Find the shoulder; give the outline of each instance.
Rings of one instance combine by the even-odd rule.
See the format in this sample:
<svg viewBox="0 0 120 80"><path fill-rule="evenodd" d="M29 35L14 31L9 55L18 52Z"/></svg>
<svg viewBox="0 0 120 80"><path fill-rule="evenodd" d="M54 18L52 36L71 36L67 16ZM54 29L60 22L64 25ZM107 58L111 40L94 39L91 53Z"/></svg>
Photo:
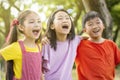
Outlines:
<svg viewBox="0 0 120 80"><path fill-rule="evenodd" d="M74 39L71 41L79 43L82 39L82 37L77 35L76 35Z"/></svg>
<svg viewBox="0 0 120 80"><path fill-rule="evenodd" d="M15 42L11 44L0 50L1 55L3 56L5 60L10 60L17 57L22 57L17 55L21 55L21 49L18 43L19 42Z"/></svg>
<svg viewBox="0 0 120 80"><path fill-rule="evenodd" d="M105 39L105 41L110 43L114 43L113 40L107 39Z"/></svg>
<svg viewBox="0 0 120 80"><path fill-rule="evenodd" d="M19 43L17 42L15 42L3 48L4 49L14 49L15 47L15 49L19 47Z"/></svg>
<svg viewBox="0 0 120 80"><path fill-rule="evenodd" d="M15 42L10 45L14 47L16 46L19 46L19 42Z"/></svg>
<svg viewBox="0 0 120 80"><path fill-rule="evenodd" d="M81 43L77 46L82 47L87 45L91 45L90 44L89 40L85 39L83 39L79 42Z"/></svg>
<svg viewBox="0 0 120 80"><path fill-rule="evenodd" d="M81 43L88 43L90 41L87 39L83 39L82 38Z"/></svg>
<svg viewBox="0 0 120 80"><path fill-rule="evenodd" d="M107 39L105 41L106 44L112 46L112 47L116 47L117 45L114 41Z"/></svg>
<svg viewBox="0 0 120 80"><path fill-rule="evenodd" d="M77 35L76 35L74 39L82 40L81 39L83 38L81 36Z"/></svg>
<svg viewBox="0 0 120 80"><path fill-rule="evenodd" d="M42 50L46 50L50 48L51 48L50 44L43 44L45 45L41 45Z"/></svg>
<svg viewBox="0 0 120 80"><path fill-rule="evenodd" d="M112 44L116 44L114 41L107 39L106 38L105 43Z"/></svg>
<svg viewBox="0 0 120 80"><path fill-rule="evenodd" d="M15 53L19 52L21 49L18 43L19 42L15 42L5 47L0 50L0 53L4 54L8 54Z"/></svg>

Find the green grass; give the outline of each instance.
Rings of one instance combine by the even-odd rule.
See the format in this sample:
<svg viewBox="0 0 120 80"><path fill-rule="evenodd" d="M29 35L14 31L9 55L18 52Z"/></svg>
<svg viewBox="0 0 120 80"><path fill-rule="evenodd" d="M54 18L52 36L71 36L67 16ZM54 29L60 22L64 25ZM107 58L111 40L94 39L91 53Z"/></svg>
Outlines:
<svg viewBox="0 0 120 80"><path fill-rule="evenodd" d="M0 80L5 80L5 73L0 70Z"/></svg>
<svg viewBox="0 0 120 80"><path fill-rule="evenodd" d="M77 74L75 69L73 69L72 72L72 79L75 80L79 80L77 78Z"/></svg>

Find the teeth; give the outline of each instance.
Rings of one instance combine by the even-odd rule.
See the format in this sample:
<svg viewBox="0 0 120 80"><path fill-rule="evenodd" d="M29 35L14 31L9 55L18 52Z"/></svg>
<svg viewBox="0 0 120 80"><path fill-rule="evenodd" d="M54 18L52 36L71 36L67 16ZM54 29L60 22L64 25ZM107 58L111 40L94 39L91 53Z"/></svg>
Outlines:
<svg viewBox="0 0 120 80"><path fill-rule="evenodd" d="M97 31L98 33L100 29L95 29L92 31L96 33Z"/></svg>
<svg viewBox="0 0 120 80"><path fill-rule="evenodd" d="M37 35L37 33L40 31L38 30L33 30L33 33Z"/></svg>

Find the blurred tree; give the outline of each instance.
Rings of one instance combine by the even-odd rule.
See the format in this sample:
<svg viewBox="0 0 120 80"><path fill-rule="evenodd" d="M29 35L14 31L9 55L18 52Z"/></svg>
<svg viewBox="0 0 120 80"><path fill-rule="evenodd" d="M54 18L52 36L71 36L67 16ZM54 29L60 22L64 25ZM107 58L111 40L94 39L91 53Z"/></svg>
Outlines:
<svg viewBox="0 0 120 80"><path fill-rule="evenodd" d="M49 16L52 12L58 8L64 8L70 12L70 15L72 15L75 26L76 33L79 34L81 30L82 26L81 25L81 18L83 15L85 13L89 11L94 10L100 12L105 21L106 28L103 36L106 38L110 38L111 39L113 38L113 40L120 43L119 41L120 39L118 37L120 33L120 22L119 24L120 16L120 0L27 0L29 1L21 0L0 0L0 35L2 38L2 39L0 38L1 42L0 43L1 46L5 40L4 40L7 35L9 31L9 28L11 20L15 17L12 13L17 13L13 10L17 10L18 12L25 9L30 9L32 6L35 10L38 9L38 12L42 13L46 15L45 20L43 22L43 33L46 29L46 23ZM34 4L38 5L38 7L36 8L34 8ZM114 21L114 25L113 23ZM112 35L113 33L113 36Z"/></svg>
<svg viewBox="0 0 120 80"><path fill-rule="evenodd" d="M0 9L1 7L0 12L0 17L1 21L0 26L3 28L0 28L0 33L1 35L5 35L3 36L2 36L1 40L2 40L1 42L3 43L0 43L1 44L3 44L5 41L6 40L3 41L3 38L5 39L5 37L6 37L9 31L10 24L11 16L12 18L11 13L11 8L14 7L19 10L21 10L15 5L15 1L17 0L1 0L0 3ZM2 45L0 45L1 47ZM2 24L3 24L3 25L2 26ZM4 30L3 31L3 29L4 29Z"/></svg>
<svg viewBox="0 0 120 80"><path fill-rule="evenodd" d="M119 23L120 17L120 0L110 0L112 1L108 0L105 2L107 2L108 8L113 18L114 23L113 30L113 41L117 42L117 44L118 42L120 46L120 37L119 39L120 33L120 21Z"/></svg>

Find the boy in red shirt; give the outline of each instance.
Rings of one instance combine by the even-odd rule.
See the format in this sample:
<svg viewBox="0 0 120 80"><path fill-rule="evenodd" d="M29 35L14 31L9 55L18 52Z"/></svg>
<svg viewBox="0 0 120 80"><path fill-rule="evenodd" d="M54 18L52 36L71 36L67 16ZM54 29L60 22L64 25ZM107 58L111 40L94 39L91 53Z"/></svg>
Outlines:
<svg viewBox="0 0 120 80"><path fill-rule="evenodd" d="M82 40L78 47L77 52L76 60L75 60L77 72L78 74L78 80L114 80L115 73L115 69L116 65L120 63L120 51L117 46L113 41L102 38L102 33L105 27L101 17L97 12L93 11L91 11L86 14L83 19L83 25L84 29L83 30L89 35L89 39L87 40Z"/></svg>

